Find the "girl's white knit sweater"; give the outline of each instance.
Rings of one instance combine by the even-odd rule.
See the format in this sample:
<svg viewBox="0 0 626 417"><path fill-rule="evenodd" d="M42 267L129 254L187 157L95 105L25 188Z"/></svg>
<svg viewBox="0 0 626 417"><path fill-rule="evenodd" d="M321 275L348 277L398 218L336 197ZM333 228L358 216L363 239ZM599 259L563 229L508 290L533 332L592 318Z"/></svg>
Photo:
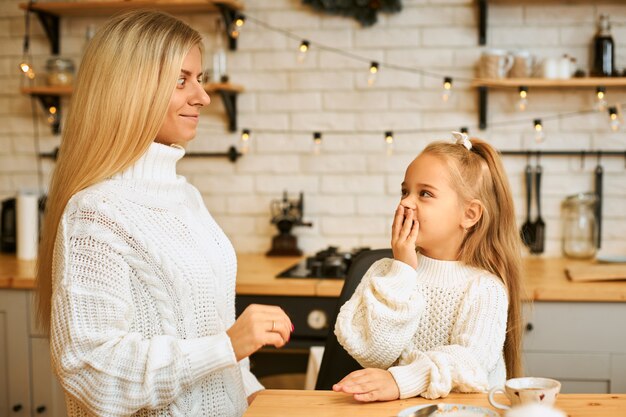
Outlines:
<svg viewBox="0 0 626 417"><path fill-rule="evenodd" d="M197 189L176 173L176 163L184 154L184 149L153 143L145 154L128 169L74 195L68 203L60 223L54 249L51 344L53 366L65 390L69 416L241 416L247 407L247 396L263 388L250 372L248 359L237 362L226 330L234 323L236 257L230 242L208 212Z"/></svg>
<svg viewBox="0 0 626 417"><path fill-rule="evenodd" d="M379 260L369 269L350 300L342 306L336 322L335 332L341 344L362 366L389 369L400 389L400 399L420 395L427 398L442 398L452 391L470 392L485 391L492 386L504 384L506 377L503 349L506 334L508 299L505 287L499 278L487 272L466 266L459 262L435 260L418 254L418 268L414 269L405 263L390 259Z"/></svg>

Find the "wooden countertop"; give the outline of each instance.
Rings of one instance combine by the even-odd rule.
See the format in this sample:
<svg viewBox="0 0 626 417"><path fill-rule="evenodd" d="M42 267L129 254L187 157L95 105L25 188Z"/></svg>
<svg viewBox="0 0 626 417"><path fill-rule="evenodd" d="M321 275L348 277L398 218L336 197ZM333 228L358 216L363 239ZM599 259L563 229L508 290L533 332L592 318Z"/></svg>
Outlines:
<svg viewBox="0 0 626 417"><path fill-rule="evenodd" d="M358 403L350 396L330 391L267 390L260 392L243 417L306 416L343 417L347 416L370 417L386 417L395 416L405 408L422 404L445 403L463 404L484 407L502 413L490 406L486 394L471 394L453 393L444 399L428 400L421 398L415 398L386 402L364 403ZM623 417L626 406L626 394L560 394L555 405L559 409L563 410L569 417Z"/></svg>
<svg viewBox="0 0 626 417"><path fill-rule="evenodd" d="M540 301L577 301L600 302L626 302L626 281L598 282L572 282L567 279L564 272L566 265L589 263L585 261L577 261L564 258L547 258L531 257L524 260L524 271L526 291L525 299ZM275 279L276 275L298 262L301 258L285 257L268 257L258 254L239 254L238 261L237 294L242 295L312 296L337 297L343 284L343 280L323 279ZM18 261L14 255L0 254L0 288L27 289L34 289L34 274L35 262Z"/></svg>

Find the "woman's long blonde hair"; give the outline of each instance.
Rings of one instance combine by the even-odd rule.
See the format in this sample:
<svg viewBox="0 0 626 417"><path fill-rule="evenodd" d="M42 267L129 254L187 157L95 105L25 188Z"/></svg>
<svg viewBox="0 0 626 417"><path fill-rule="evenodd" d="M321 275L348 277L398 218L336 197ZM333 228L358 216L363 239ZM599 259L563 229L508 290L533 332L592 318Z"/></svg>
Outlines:
<svg viewBox="0 0 626 417"><path fill-rule="evenodd" d="M501 278L506 287L509 299L507 329L504 351L508 379L522 375L521 356L522 322L521 313L522 294L521 275L521 241L517 226L512 196L507 178L498 152L486 142L472 137L472 149L468 151L463 145L451 143L437 142L428 145L423 152L440 157L448 164L452 185L462 201L466 203L474 199L480 200L484 210L479 221L468 230L460 250L459 260L468 265L486 270Z"/></svg>
<svg viewBox="0 0 626 417"><path fill-rule="evenodd" d="M52 259L58 227L64 210L70 198L76 193L130 166L143 155L154 140L162 124L185 57L193 47L201 47L201 35L186 24L165 13L150 11L133 11L113 17L98 31L87 47L76 80L74 93L68 112L55 170L52 176L39 248L37 269L38 321L47 332L50 326L52 282Z"/></svg>

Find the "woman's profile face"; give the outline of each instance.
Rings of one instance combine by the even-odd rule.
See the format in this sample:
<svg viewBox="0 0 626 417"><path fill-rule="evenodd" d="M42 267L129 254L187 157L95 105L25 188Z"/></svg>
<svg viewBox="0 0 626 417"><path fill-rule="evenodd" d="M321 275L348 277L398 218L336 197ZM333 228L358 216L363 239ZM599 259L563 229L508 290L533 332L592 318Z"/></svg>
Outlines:
<svg viewBox="0 0 626 417"><path fill-rule="evenodd" d="M201 53L199 47L193 47L184 59L177 83L170 100L163 123L156 136L155 141L166 145L186 143L195 137L199 118L200 108L210 103L210 99L202 85Z"/></svg>

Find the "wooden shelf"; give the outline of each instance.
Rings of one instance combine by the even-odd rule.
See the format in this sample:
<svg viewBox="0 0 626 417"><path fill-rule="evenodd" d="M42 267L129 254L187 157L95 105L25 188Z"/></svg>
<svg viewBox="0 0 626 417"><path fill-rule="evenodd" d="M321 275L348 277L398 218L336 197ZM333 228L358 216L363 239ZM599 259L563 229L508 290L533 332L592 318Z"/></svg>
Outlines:
<svg viewBox="0 0 626 417"><path fill-rule="evenodd" d="M472 87L507 88L515 88L523 86L530 88L568 88L611 87L626 87L626 77L580 77L582 78L558 79L532 78L516 78L494 79L480 79L476 80L472 83Z"/></svg>
<svg viewBox="0 0 626 417"><path fill-rule="evenodd" d="M487 128L487 119L488 95L489 89L501 89L526 87L530 89L537 88L542 88L546 89L553 88L567 88L571 89L578 88L585 88L610 87L615 88L626 87L626 77L583 77L579 78L561 79L529 78L478 79L471 83L472 87L477 88L479 95L478 99L479 115L479 127L482 131Z"/></svg>
<svg viewBox="0 0 626 417"><path fill-rule="evenodd" d="M233 132L237 130L237 98L238 94L244 91L243 86L230 83L209 83L204 85L204 88L207 93L217 93L221 97L229 121L228 125L229 131ZM56 107L60 118L61 104L60 97L65 96L71 96L73 92L73 86L39 86L37 87L25 87L21 89L22 94L27 94L32 96L38 98L45 111L52 106ZM60 126L58 122L52 126L54 134L60 133Z"/></svg>
<svg viewBox="0 0 626 417"><path fill-rule="evenodd" d="M204 85L204 90L208 93L224 91L231 92L240 93L244 91L243 86L235 84L227 83L208 83Z"/></svg>
<svg viewBox="0 0 626 417"><path fill-rule="evenodd" d="M36 96L44 95L57 96L70 96L73 91L73 86L40 86L38 87L27 87L21 88L21 93Z"/></svg>
<svg viewBox="0 0 626 417"><path fill-rule="evenodd" d="M71 96L73 92L73 86L38 86L36 87L25 87L21 89L22 94L37 95ZM207 93L211 93L223 91L239 93L244 92L244 87L238 84L224 83L209 83L204 85L204 88Z"/></svg>
<svg viewBox="0 0 626 417"><path fill-rule="evenodd" d="M243 9L243 3L239 0L165 0L97 1L90 0L86 1L64 2L37 2L19 5L20 8L36 14L50 42L52 56L60 54L60 17L93 16L102 17L125 11L144 9L157 10L174 14L191 14L215 12L219 12L224 22L224 31L228 41L229 48L235 51L237 44L237 38L232 35L229 29L232 23L240 14L239 12Z"/></svg>
<svg viewBox="0 0 626 417"><path fill-rule="evenodd" d="M169 1L141 0L133 0L131 1L91 1L69 2L41 2L34 3L30 6L30 10L34 12L42 12L58 16L97 16L110 15L122 11L141 9L149 9L158 10L170 13L183 14L202 12L210 12L219 11L219 7L223 6L232 10L243 10L243 5L240 1L234 0L191 0ZM29 10L29 4L19 4L20 9Z"/></svg>

